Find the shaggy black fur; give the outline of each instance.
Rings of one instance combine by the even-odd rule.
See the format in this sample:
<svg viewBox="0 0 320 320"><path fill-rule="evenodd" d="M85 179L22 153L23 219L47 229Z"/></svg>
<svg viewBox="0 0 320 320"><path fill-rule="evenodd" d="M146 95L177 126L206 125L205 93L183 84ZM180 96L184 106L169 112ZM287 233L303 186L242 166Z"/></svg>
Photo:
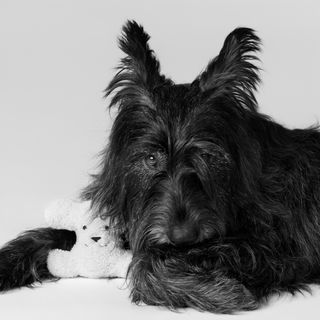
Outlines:
<svg viewBox="0 0 320 320"><path fill-rule="evenodd" d="M113 94L110 107L117 106L118 113L113 125L109 143L103 154L101 169L83 193L83 197L92 201L97 214L107 211L119 241L123 241L133 250L133 260L130 267L131 297L133 301L172 308L189 307L212 312L229 313L257 308L271 293L306 289L309 283L320 283L320 134L318 128L289 130L258 112L254 92L259 81L256 54L259 50L260 40L252 29L238 28L228 35L220 53L191 84L176 84L161 74L158 61L148 44L149 37L137 23L129 21L124 27L119 43L125 54L118 71L106 90L106 96ZM47 249L36 241L30 247L43 252L39 256L45 256ZM35 259L31 258L31 268L20 268L29 275ZM13 278L6 281L6 288L14 286ZM1 252L5 262L11 257L5 254L6 246ZM0 279L9 273L5 263ZM16 258L18 269L22 260ZM26 284L18 277L20 285ZM44 272L44 277L51 276Z"/></svg>

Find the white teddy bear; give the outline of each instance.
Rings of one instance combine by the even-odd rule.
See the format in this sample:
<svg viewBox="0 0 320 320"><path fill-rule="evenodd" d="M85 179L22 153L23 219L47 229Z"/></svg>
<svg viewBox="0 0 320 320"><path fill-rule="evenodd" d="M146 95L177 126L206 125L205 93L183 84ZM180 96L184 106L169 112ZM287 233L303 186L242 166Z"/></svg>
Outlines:
<svg viewBox="0 0 320 320"><path fill-rule="evenodd" d="M60 277L75 277L79 276L91 278L102 278L109 277L125 278L127 273L128 267L132 259L132 255L130 251L119 249L116 245L115 241L109 230L109 220L105 220L98 216L94 218L90 209L90 201L81 202L61 199L54 202L45 210L45 218L50 227L60 229L67 229L76 232L76 242L70 251L55 249L50 252L48 256L47 263L48 269L53 276Z"/></svg>

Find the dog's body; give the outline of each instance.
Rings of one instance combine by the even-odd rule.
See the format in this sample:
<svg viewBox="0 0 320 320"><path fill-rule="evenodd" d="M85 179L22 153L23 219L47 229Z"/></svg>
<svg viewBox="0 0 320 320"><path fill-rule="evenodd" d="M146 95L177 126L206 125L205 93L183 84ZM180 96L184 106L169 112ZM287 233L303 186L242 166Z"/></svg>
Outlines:
<svg viewBox="0 0 320 320"><path fill-rule="evenodd" d="M317 128L301 130L288 130L257 111L254 91L259 80L255 54L259 49L259 39L251 29L241 28L235 30L227 37L220 53L200 76L190 84L177 85L160 74L158 62L147 44L149 37L135 22L127 22L119 45L126 54L119 71L107 89L107 95L113 94L111 106L118 105L119 111L112 128L109 144L104 153L101 170L84 192L82 197L92 200L96 213L108 211L118 240L131 248L134 256L130 269L133 301L173 308L190 307L213 312L231 312L256 308L267 297L274 292L304 290L307 284L320 282L320 134ZM5 258L0 269L0 285L8 271L5 266L9 259ZM36 261L31 261L33 272L37 269ZM7 281L4 289L11 288Z"/></svg>

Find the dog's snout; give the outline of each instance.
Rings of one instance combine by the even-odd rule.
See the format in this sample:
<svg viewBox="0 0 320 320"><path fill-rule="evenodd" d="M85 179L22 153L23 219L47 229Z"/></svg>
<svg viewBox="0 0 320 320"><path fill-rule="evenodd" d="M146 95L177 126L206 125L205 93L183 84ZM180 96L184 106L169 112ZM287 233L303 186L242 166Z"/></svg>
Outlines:
<svg viewBox="0 0 320 320"><path fill-rule="evenodd" d="M190 244L196 242L198 235L197 237L197 232L194 226L186 224L182 224L184 225L173 226L169 234L169 238L172 243L176 245Z"/></svg>
<svg viewBox="0 0 320 320"><path fill-rule="evenodd" d="M90 238L96 242L97 242L102 238L100 237L92 237Z"/></svg>

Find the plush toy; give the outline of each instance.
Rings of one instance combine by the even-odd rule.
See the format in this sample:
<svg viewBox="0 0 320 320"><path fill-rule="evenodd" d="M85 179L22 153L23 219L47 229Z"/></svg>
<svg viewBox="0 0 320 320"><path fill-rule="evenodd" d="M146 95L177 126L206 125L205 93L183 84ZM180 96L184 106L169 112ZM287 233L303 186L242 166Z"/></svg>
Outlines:
<svg viewBox="0 0 320 320"><path fill-rule="evenodd" d="M61 199L54 202L45 210L45 219L49 226L53 228L64 229L75 231L77 240L72 249L68 251L57 249L53 250L49 253L47 263L50 273L58 277L75 277L79 276L93 278L115 277L122 278L126 277L127 272L132 256L130 251L122 250L117 247L109 229L109 220L98 217L94 218L90 211L90 201L82 202Z"/></svg>

